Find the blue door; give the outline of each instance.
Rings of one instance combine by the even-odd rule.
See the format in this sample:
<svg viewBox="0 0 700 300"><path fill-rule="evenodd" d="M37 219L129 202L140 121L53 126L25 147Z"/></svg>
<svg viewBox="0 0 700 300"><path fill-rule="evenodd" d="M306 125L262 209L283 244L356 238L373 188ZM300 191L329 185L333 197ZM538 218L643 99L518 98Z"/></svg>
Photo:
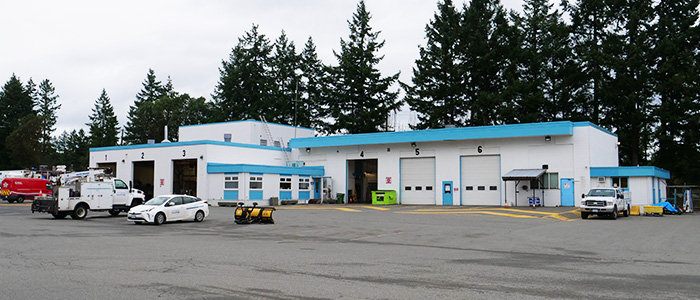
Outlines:
<svg viewBox="0 0 700 300"><path fill-rule="evenodd" d="M443 196L442 199L443 205L453 205L453 195L452 186L453 182L451 181L443 181L443 187L442 192Z"/></svg>
<svg viewBox="0 0 700 300"><path fill-rule="evenodd" d="M561 178L560 180L561 200L561 206L574 206L575 193L574 192L574 182L572 178Z"/></svg>

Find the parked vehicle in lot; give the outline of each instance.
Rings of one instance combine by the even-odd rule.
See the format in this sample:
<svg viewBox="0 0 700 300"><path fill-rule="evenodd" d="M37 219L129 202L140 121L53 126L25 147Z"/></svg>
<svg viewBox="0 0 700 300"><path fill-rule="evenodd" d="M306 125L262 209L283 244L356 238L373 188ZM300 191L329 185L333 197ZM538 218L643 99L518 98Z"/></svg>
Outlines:
<svg viewBox="0 0 700 300"><path fill-rule="evenodd" d="M580 209L582 219L587 219L589 215L608 216L613 219L617 219L620 212L626 217L630 215L631 199L625 196L625 194L620 188L592 188L587 194L583 194Z"/></svg>
<svg viewBox="0 0 700 300"><path fill-rule="evenodd" d="M187 195L160 195L150 200L143 204L130 209L127 216L127 220L140 224L144 222L159 225L167 221L172 221L193 220L200 223L209 213L209 209L207 201Z"/></svg>
<svg viewBox="0 0 700 300"><path fill-rule="evenodd" d="M53 193L53 186L50 181L38 178L5 178L0 185L0 197L10 203L22 203L26 200L32 200L36 197L43 194L48 195Z"/></svg>
<svg viewBox="0 0 700 300"><path fill-rule="evenodd" d="M69 215L74 219L84 219L87 215L88 211L106 211L115 216L127 211L132 207L140 204L144 202L145 195L142 191L132 188L122 180L110 177L101 172L92 172L70 180L62 186L58 188L58 192L42 197L36 197L31 207L32 213L37 212L46 212L52 214L55 218L62 219Z"/></svg>

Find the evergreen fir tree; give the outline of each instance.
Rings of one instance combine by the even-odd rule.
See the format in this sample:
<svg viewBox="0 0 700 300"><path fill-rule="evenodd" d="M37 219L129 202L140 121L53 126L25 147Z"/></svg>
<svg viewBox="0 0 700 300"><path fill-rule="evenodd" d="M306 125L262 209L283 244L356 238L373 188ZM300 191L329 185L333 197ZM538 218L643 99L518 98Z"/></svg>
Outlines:
<svg viewBox="0 0 700 300"><path fill-rule="evenodd" d="M44 79L39 85L36 102L37 106L37 112L42 120L40 144L41 144L41 151L44 157L51 156L54 152L52 148L52 140L51 135L55 129L54 127L57 121L57 111L61 108L61 104L57 104L58 95L55 94L55 89L52 84L48 79Z"/></svg>
<svg viewBox="0 0 700 300"><path fill-rule="evenodd" d="M265 35L258 33L258 25L253 25L252 29L239 39L238 44L233 48L228 61L223 61L220 70L220 78L213 96L215 106L218 112L217 121L227 121L249 119L259 119L261 115L270 116L270 104L275 102L270 101L273 89L273 82L270 73L270 60L272 47Z"/></svg>
<svg viewBox="0 0 700 300"><path fill-rule="evenodd" d="M54 146L57 151L58 159L56 160L67 166L68 170L74 171L78 171L87 169L88 165L90 142L90 138L85 133L83 129L78 130L74 130L69 133L65 131L60 135L54 139Z"/></svg>
<svg viewBox="0 0 700 300"><path fill-rule="evenodd" d="M143 83L143 87L140 92L136 95L136 99L133 106L130 106L127 118L128 120L125 129L125 142L129 144L144 144L150 139L156 139L157 129L153 126L154 117L153 112L141 108L145 103L151 103L162 97L168 92L167 87L164 87L161 82L157 80L154 70L149 69L147 77Z"/></svg>
<svg viewBox="0 0 700 300"><path fill-rule="evenodd" d="M406 91L406 101L413 111L417 112L419 121L413 129L439 128L451 124L461 126L467 125L467 108L465 102L466 79L460 62L459 39L461 13L456 9L451 0L438 2L438 11L425 29L427 42L425 47L420 47L420 58L416 60L416 66L413 70L412 86L403 84L403 87Z"/></svg>
<svg viewBox="0 0 700 300"><path fill-rule="evenodd" d="M328 99L327 107L329 108L331 121L327 126L329 132L340 133L363 133L389 130L388 121L389 114L400 107L401 102L397 100L398 92L390 92L389 88L398 80L399 73L383 78L376 66L384 57L377 54L383 46L385 41L378 41L379 32L373 32L369 24L371 18L370 14L366 9L364 1L360 1L351 21L348 21L350 33L347 41L340 39L341 49L339 53L333 51L338 61L338 66L334 67L331 74L334 87Z"/></svg>
<svg viewBox="0 0 700 300"><path fill-rule="evenodd" d="M513 102L516 97L513 85L518 79L519 74L516 55L519 51L519 38L517 29L510 25L508 15L498 0L472 0L469 5L464 7L462 20L460 28L460 49L463 72L466 79L465 104L468 109L468 126L478 126L499 124L514 118Z"/></svg>
<svg viewBox="0 0 700 300"><path fill-rule="evenodd" d="M547 0L526 0L523 6L524 16L521 22L521 31L523 35L523 48L518 62L523 69L518 91L519 95L517 104L518 122L524 123L552 121L558 117L560 104L567 108L566 103L557 103L563 101L569 101L566 92L567 88L562 88L562 81L567 74L562 70L566 65L566 60L571 58L571 51L568 41L568 29L562 18L562 14L557 10L553 10L553 5Z"/></svg>
<svg viewBox="0 0 700 300"><path fill-rule="evenodd" d="M654 7L659 20L654 27L654 57L657 62L654 74L656 94L660 102L655 112L658 126L655 133L658 149L653 158L654 165L670 170L673 184L696 184L700 183L697 175L700 171L697 163L700 159L700 86L700 48L700 29L698 25L698 0L678 0L676 1L661 1Z"/></svg>
<svg viewBox="0 0 700 300"><path fill-rule="evenodd" d="M297 73L299 71L300 57L297 55L294 43L289 41L284 31L281 34L274 44L274 50L271 57L271 74L275 89L272 90L272 102L268 107L266 117L268 121L274 122L282 124L295 125L295 113L294 102L298 92L298 87L301 75Z"/></svg>
<svg viewBox="0 0 700 300"><path fill-rule="evenodd" d="M573 112L571 116L572 120L587 120L599 125L607 110L604 101L606 90L605 85L609 82L613 72L611 71L609 54L605 48L608 43L608 28L612 25L616 7L611 5L612 1L604 0L577 0L573 5L565 0L563 3L572 20L571 28L575 59L578 66L575 81L579 84L570 88L574 90L573 99Z"/></svg>
<svg viewBox="0 0 700 300"><path fill-rule="evenodd" d="M328 115L322 105L327 89L327 68L318 58L316 51L316 47L311 37L309 37L300 55L300 69L302 78L299 84L298 90L295 94L295 117L297 126L313 128L319 131L323 131L323 119Z"/></svg>
<svg viewBox="0 0 700 300"><path fill-rule="evenodd" d="M602 100L602 105L605 109L605 114L599 125L606 127L616 133L620 142L619 152L621 165L644 165L648 159L647 152L651 142L650 137L653 120L651 107L653 99L653 91L651 74L654 62L650 52L653 47L650 31L654 17L651 0L619 1L612 10L616 12L613 17L613 21L607 34L604 50L609 58L609 65L612 72L609 81L604 83L606 92Z"/></svg>
<svg viewBox="0 0 700 300"><path fill-rule="evenodd" d="M13 74L11 78L7 81L0 92L0 157L9 157L8 150L12 148L11 145L16 144L15 140L9 140L8 137L22 124L21 122L28 116L33 116L37 113L33 110L34 104L33 99L35 88L32 82L24 86L19 78ZM12 169L13 167L18 167L15 162L6 159L0 161L0 169Z"/></svg>
<svg viewBox="0 0 700 300"><path fill-rule="evenodd" d="M90 116L90 123L85 124L89 126L90 142L90 147L100 147L113 146L117 145L119 128L117 118L115 114L109 98L104 88L99 98L95 101L95 105Z"/></svg>

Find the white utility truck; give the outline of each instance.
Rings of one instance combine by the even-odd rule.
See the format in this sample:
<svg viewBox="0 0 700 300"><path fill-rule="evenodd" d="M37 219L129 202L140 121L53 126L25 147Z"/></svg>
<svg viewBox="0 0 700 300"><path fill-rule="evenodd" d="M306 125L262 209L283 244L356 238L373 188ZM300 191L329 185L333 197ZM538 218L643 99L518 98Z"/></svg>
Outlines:
<svg viewBox="0 0 700 300"><path fill-rule="evenodd" d="M620 188L592 188L587 194L583 194L580 209L582 219L587 219L589 215L608 216L613 219L616 219L620 213L626 217L630 215L631 200Z"/></svg>
<svg viewBox="0 0 700 300"><path fill-rule="evenodd" d="M58 188L54 190L53 195L44 195L35 198L31 208L32 212L46 212L52 214L55 218L62 219L69 215L74 219L84 219L89 211L107 211L113 216L117 216L122 212L126 212L132 207L144 202L145 196L143 192L137 189L133 189L122 180L110 177L102 170L91 170L71 177Z"/></svg>

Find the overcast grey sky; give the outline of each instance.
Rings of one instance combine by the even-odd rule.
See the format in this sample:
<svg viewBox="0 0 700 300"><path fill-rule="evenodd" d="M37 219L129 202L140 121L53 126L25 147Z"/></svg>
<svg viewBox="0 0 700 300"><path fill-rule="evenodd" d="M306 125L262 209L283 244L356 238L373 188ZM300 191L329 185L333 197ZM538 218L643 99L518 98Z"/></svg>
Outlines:
<svg viewBox="0 0 700 300"><path fill-rule="evenodd" d="M25 84L30 77L37 83L48 78L56 89L62 107L59 112L56 134L85 127L92 109L103 88L107 91L121 127L126 123L128 109L142 85L149 68L154 70L159 80L165 82L170 75L176 91L210 99L219 78L219 68L241 36L255 24L259 24L259 30L273 42L283 29L300 52L309 35L314 39L319 57L324 63L336 65L333 50L338 51L340 38L347 39L349 33L347 22L356 10L357 0L231 1L70 1L0 0L0 82L4 85L14 72ZM372 17L370 25L381 32L379 37L386 42L380 53L386 56L379 66L385 76L401 71L400 81L410 82L414 62L418 55L418 45L425 45L424 29L436 10L437 0L365 0ZM501 0L506 8L521 11L522 0ZM404 124L412 119L410 112L401 112L398 119ZM454 0L460 6L462 1Z"/></svg>

